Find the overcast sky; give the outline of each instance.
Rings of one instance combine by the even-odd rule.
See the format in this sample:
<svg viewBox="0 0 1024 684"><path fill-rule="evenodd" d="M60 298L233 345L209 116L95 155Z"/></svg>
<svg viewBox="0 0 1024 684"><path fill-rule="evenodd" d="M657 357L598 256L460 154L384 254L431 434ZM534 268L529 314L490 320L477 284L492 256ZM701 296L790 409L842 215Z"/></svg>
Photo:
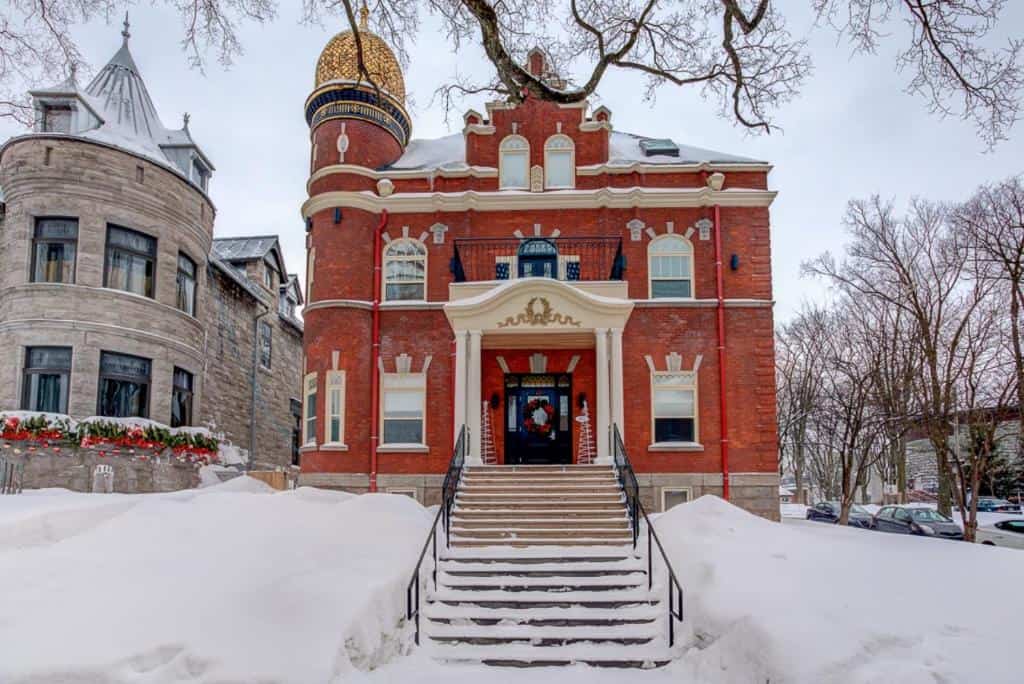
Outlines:
<svg viewBox="0 0 1024 684"><path fill-rule="evenodd" d="M968 122L931 116L921 101L901 92L906 78L895 73L892 44L875 56L855 56L827 30L813 30L811 13L801 8L790 25L795 35L809 35L816 68L799 100L784 107L775 117L784 132L755 137L716 117L713 104L701 100L698 89L663 88L654 103L641 101L642 82L636 77L613 73L600 87L601 103L611 108L616 129L766 160L775 165L769 183L780 193L771 211L776 320L785 320L807 297L824 297L822 284L799 277L800 263L826 250L840 251L844 241L841 220L847 200L878 193L903 205L914 195L950 200L963 199L979 184L1024 172L1024 123L1018 125L1011 138L987 154ZM179 19L172 13L146 6L132 8L131 49L165 125L179 127L183 111L191 113L190 131L216 166L210 194L218 210L215 236L279 234L289 270L302 273L304 266L304 231L299 209L305 197L309 146L302 106L312 87L315 63L323 46L342 26L311 27L300 25L292 2L284 2L278 21L266 26L249 25L240 33L246 52L227 71L212 60L205 74L190 68L180 46ZM433 138L457 131L465 108L483 109L484 99L467 100L447 127L442 109L429 106L432 93L446 75L480 73L483 51L473 45L456 56L438 36L435 23L427 16L417 44L410 46L411 63L405 70L406 87L412 96L413 137ZM80 28L75 37L96 70L120 47L120 19L110 24L98 22ZM1007 27L1024 27L1024 3L1013 2L1003 22ZM5 121L0 126L3 138L20 130ZM786 7L811 5L786 1Z"/></svg>

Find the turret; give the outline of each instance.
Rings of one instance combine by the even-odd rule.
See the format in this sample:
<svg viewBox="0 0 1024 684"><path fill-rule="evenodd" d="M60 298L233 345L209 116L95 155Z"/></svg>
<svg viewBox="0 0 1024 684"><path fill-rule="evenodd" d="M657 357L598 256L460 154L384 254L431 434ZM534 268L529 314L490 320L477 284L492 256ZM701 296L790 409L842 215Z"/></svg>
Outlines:
<svg viewBox="0 0 1024 684"><path fill-rule="evenodd" d="M305 113L313 144L311 171L339 163L352 164L375 169L389 165L401 156L411 136L411 120L405 109L405 87L400 64L385 41L368 30L368 9L363 5L358 34L362 46L363 60L372 82L360 74L358 66L358 52L355 33L351 31L340 32L330 40L320 55L316 69L314 90L306 101Z"/></svg>

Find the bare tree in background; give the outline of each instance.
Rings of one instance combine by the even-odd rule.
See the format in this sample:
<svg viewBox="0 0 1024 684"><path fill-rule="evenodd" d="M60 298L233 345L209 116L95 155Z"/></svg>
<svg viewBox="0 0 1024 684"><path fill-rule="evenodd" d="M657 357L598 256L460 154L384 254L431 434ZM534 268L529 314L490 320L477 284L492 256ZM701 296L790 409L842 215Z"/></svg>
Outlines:
<svg viewBox="0 0 1024 684"><path fill-rule="evenodd" d="M794 3L775 0L523 0L375 0L370 3L371 28L407 59L409 46L418 34L422 11L440 17L448 44L455 49L478 43L493 67L493 78L476 84L454 76L437 91L448 109L460 95L486 93L516 101L528 96L561 103L578 102L593 95L607 74L616 69L646 76L648 98L663 86L698 86L703 96L717 103L721 115L748 129L769 132L775 128L774 112L798 95L812 68L806 41L793 37L786 24ZM807 0L820 26L829 26L848 40L855 53L874 53L885 40L902 40L895 67L909 76L907 90L921 99L932 112L969 119L988 147L1004 139L1019 117L1024 80L1021 62L1022 41L1014 37L999 47L988 44L1006 6L1006 0ZM95 17L109 18L124 5L116 0L10 0L0 20L0 116L28 117L21 94L30 87L83 66L70 29ZM183 20L183 46L193 64L201 67L209 50L225 65L243 50L238 34L240 23L273 21L278 0L152 0L176 10ZM303 0L303 18L310 22L344 20L357 35L361 71L369 82L373 80L363 64L357 21L358 0ZM534 75L524 67L526 51L535 45L545 48L557 74ZM901 21L910 29L893 39L893 26Z"/></svg>
<svg viewBox="0 0 1024 684"><path fill-rule="evenodd" d="M981 187L969 201L956 208L952 215L955 228L966 237L975 253L976 277L991 281L995 289L994 295L1009 313L1008 326L1009 330L1008 351L1012 360L1011 374L1015 377L1015 399L1018 407L1024 407L1024 324L1024 180L1019 176ZM1019 411L1018 431L1018 458L1024 459L1024 411Z"/></svg>
<svg viewBox="0 0 1024 684"><path fill-rule="evenodd" d="M863 299L878 307L903 309L914 324L921 370L915 382L921 418L936 456L939 479L939 511L948 516L952 511L949 428L954 415L954 391L962 370L958 363L960 349L975 309L983 304L987 291L981 280L965 285L971 263L971 257L950 227L948 206L915 199L907 218L899 219L890 205L876 197L868 201L852 201L849 206L846 221L851 238L844 261L838 262L828 253L803 266L806 272L825 277L849 297Z"/></svg>

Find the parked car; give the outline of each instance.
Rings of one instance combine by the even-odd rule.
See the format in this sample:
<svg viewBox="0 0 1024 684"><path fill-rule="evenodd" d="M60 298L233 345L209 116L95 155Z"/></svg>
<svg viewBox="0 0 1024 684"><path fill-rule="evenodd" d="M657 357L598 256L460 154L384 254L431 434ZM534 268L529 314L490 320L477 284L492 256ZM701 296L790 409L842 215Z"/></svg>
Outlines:
<svg viewBox="0 0 1024 684"><path fill-rule="evenodd" d="M983 496L978 498L977 512L984 512L1009 513L1022 513L1020 504L1014 504L1006 500L995 497L987 497Z"/></svg>
<svg viewBox="0 0 1024 684"><path fill-rule="evenodd" d="M999 521L993 524L979 526L976 531L976 541L985 545L1024 549L1024 519L1012 519Z"/></svg>
<svg viewBox="0 0 1024 684"><path fill-rule="evenodd" d="M841 505L837 500L836 501L822 502L807 508L806 519L814 521L837 523L840 515ZM872 520L871 514L859 505L851 505L848 521L848 526L870 529Z"/></svg>
<svg viewBox="0 0 1024 684"><path fill-rule="evenodd" d="M963 532L953 520L929 508L898 506L885 506L879 510L873 519L873 528L879 531L893 533L917 535L948 539L963 540Z"/></svg>

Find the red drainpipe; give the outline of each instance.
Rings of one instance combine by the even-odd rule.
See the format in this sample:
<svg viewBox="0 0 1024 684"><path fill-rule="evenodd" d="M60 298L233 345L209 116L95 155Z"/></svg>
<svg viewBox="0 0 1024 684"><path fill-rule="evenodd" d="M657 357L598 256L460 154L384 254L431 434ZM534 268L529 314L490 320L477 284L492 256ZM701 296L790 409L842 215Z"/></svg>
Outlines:
<svg viewBox="0 0 1024 684"><path fill-rule="evenodd" d="M378 458L377 449L379 440L380 404L379 384L380 330L380 307L382 283L382 235L388 220L388 211L382 208L379 223L375 231L374 248L374 281L372 309L371 402L372 411L371 428L371 461L369 479L369 492L377 492L377 478Z"/></svg>
<svg viewBox="0 0 1024 684"><path fill-rule="evenodd" d="M726 377L726 359L724 309L724 299L721 234L720 205L714 205L714 218L717 306L718 363L719 371L720 425L720 443L723 483L723 498L728 502L730 495L728 456L728 430L727 413L728 405L726 393L727 384Z"/></svg>

